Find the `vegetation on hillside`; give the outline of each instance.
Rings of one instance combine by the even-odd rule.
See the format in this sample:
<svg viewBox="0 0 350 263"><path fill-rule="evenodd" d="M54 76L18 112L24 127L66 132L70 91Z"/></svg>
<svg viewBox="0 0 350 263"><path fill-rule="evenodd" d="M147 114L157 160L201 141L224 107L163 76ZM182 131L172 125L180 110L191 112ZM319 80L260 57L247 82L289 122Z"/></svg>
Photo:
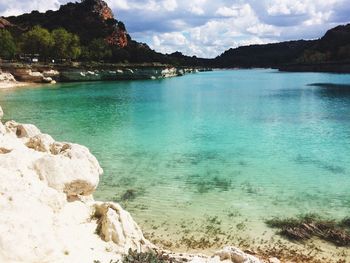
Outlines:
<svg viewBox="0 0 350 263"><path fill-rule="evenodd" d="M15 55L17 51L17 46L10 32L6 30L0 30L0 58L8 59L12 59Z"/></svg>

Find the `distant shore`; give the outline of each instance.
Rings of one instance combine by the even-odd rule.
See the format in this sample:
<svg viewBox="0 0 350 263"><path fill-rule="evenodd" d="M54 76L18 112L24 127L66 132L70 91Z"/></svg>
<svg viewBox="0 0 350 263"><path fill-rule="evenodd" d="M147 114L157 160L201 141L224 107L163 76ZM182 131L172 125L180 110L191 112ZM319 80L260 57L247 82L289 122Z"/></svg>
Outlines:
<svg viewBox="0 0 350 263"><path fill-rule="evenodd" d="M195 73L201 71L211 71L211 68L195 67L177 67L170 65L165 65L156 63L138 64L119 64L97 63L79 63L53 64L45 64L41 63L29 64L14 62L9 62L5 63L0 63L0 88L6 88L30 86L37 84L54 84L58 82L73 82L96 81L140 80L159 79L181 76L191 73Z"/></svg>
<svg viewBox="0 0 350 263"><path fill-rule="evenodd" d="M308 64L288 64L281 66L277 67L280 71L291 72L313 72L334 73L346 73L344 74L350 73L350 63L329 62L328 63Z"/></svg>

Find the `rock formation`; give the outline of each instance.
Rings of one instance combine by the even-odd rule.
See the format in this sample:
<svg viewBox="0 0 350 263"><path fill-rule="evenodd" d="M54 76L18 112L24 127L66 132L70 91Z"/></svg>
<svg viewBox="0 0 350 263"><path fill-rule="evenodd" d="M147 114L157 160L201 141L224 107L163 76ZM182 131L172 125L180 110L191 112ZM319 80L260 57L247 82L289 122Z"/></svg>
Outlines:
<svg viewBox="0 0 350 263"><path fill-rule="evenodd" d="M0 18L0 29L4 29L12 26L10 22L5 19L1 17Z"/></svg>
<svg viewBox="0 0 350 263"><path fill-rule="evenodd" d="M50 136L42 133L33 125L9 121L4 124L0 123L0 208L2 212L0 219L0 262L92 262L96 260L108 263L111 259L116 260L130 249L142 251L152 248L151 244L144 238L140 229L128 213L117 204L109 203L95 202L91 195L97 187L102 170L96 159L87 148L76 144L57 142ZM3 114L0 109L0 118Z"/></svg>
<svg viewBox="0 0 350 263"><path fill-rule="evenodd" d="M103 171L96 159L86 147L75 144L55 141L50 135L44 134L36 127L30 124L21 124L14 121L8 121L2 125L3 112L0 106L0 208L1 212L0 223L0 261L9 263L16 262L73 262L78 263L101 262L118 262L130 249L134 251L146 252L151 250L162 251L143 237L142 232L129 213L116 203L94 201L92 195L98 185L99 179ZM259 263L258 259L232 247L227 247L212 257L196 255L188 255L168 253L168 257L177 260L202 263L216 262Z"/></svg>

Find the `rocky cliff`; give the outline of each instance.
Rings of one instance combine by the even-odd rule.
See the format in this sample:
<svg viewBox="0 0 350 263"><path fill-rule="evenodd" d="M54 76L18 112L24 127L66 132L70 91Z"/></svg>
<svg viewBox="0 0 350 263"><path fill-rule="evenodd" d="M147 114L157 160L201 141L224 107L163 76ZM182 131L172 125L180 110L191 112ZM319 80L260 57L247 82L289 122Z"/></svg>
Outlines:
<svg viewBox="0 0 350 263"><path fill-rule="evenodd" d="M161 262L188 262L207 263L211 262L260 263L258 259L233 247L228 247L218 252L212 257L197 255L176 254L164 251L156 247L143 237L142 232L129 213L116 203L95 201L92 195L98 185L99 179L103 172L97 160L86 147L71 143L55 141L49 134L43 134L36 126L29 124L21 124L14 121L1 122L3 112L0 106L0 208L1 212L0 223L0 262L14 263L49 262L85 263L94 262L120 262L130 249L136 253L156 251L158 255L163 255L166 260Z"/></svg>
<svg viewBox="0 0 350 263"><path fill-rule="evenodd" d="M12 26L10 22L5 19L0 17L0 29L3 29L8 28Z"/></svg>

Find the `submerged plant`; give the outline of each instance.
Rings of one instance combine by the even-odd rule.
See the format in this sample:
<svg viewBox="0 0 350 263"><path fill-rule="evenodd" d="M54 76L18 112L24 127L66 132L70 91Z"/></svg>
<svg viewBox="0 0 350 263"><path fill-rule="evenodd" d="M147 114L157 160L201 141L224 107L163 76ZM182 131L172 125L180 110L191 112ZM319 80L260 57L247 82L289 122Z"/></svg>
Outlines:
<svg viewBox="0 0 350 263"><path fill-rule="evenodd" d="M138 197L139 196L144 194L145 192L145 190L141 188L142 189L128 189L123 193L121 195L117 195L111 199L114 201L117 202L121 202L132 201Z"/></svg>
<svg viewBox="0 0 350 263"><path fill-rule="evenodd" d="M136 250L129 249L128 254L124 256L123 260L121 261L124 263L175 263L178 261L176 261L165 254L157 253L154 251L143 252L139 252Z"/></svg>
<svg viewBox="0 0 350 263"><path fill-rule="evenodd" d="M279 228L280 230L279 234L293 240L307 240L313 237L317 237L324 240L332 243L338 246L350 246L350 218L346 218L340 222L336 222L335 220L327 220L323 219L317 215L313 214L307 214L307 215L296 217L298 218L290 218L282 219L274 218L266 221L267 225L274 228Z"/></svg>

